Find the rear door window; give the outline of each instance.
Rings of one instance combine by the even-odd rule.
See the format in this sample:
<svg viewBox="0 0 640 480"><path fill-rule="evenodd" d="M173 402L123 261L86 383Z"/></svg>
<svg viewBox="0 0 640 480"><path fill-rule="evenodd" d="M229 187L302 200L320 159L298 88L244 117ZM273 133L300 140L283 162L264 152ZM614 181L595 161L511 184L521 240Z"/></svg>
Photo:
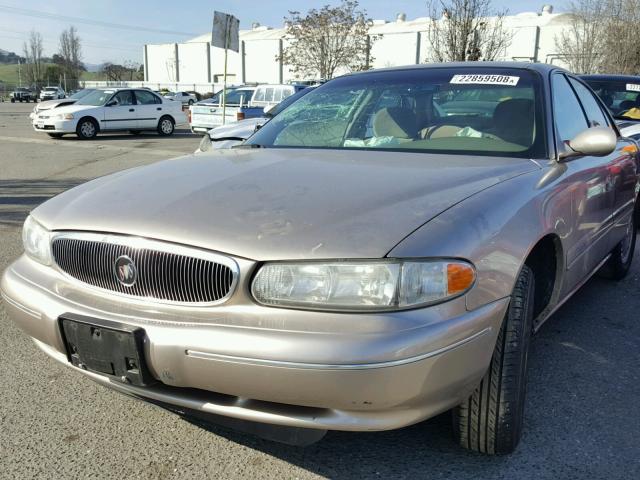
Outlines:
<svg viewBox="0 0 640 480"><path fill-rule="evenodd" d="M152 93L142 90L140 90L135 92L136 99L138 104L145 105L149 105L153 104L160 103L160 99Z"/></svg>

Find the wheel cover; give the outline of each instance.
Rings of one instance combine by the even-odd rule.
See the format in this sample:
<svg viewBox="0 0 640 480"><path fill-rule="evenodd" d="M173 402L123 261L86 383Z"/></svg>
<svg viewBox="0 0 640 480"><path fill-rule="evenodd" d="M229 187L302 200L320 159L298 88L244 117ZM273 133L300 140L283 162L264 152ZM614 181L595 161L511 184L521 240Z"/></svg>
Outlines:
<svg viewBox="0 0 640 480"><path fill-rule="evenodd" d="M170 120L166 119L161 122L161 129L163 133L167 134L172 132L173 128L172 122Z"/></svg>
<svg viewBox="0 0 640 480"><path fill-rule="evenodd" d="M92 122L86 121L85 123L84 121L80 128L82 135L88 137L92 137L95 133L95 127Z"/></svg>

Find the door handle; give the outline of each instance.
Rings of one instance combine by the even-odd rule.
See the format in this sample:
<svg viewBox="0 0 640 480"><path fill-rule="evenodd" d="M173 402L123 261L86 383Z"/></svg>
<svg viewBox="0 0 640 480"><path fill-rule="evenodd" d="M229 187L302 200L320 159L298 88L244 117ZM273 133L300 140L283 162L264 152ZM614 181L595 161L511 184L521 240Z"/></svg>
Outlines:
<svg viewBox="0 0 640 480"><path fill-rule="evenodd" d="M130 107L129 112L133 112L136 110L132 108L131 109Z"/></svg>
<svg viewBox="0 0 640 480"><path fill-rule="evenodd" d="M160 111L163 109L161 107L157 107L157 110Z"/></svg>

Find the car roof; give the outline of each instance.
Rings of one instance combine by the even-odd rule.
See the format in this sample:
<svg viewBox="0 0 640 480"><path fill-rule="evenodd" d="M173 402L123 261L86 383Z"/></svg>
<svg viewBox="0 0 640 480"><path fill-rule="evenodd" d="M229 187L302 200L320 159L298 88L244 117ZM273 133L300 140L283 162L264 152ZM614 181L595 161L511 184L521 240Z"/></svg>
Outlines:
<svg viewBox="0 0 640 480"><path fill-rule="evenodd" d="M542 74L554 71L561 71L567 73L571 73L564 69L555 65L543 63L506 61L492 61L488 62L482 61L468 61L466 62L456 62L436 63L391 67L351 73L346 75L366 75L370 73L385 71L404 71L445 68L450 69L477 68L524 69L538 72Z"/></svg>
<svg viewBox="0 0 640 480"><path fill-rule="evenodd" d="M620 81L633 81L637 82L640 81L640 76L629 75L609 74L591 74L587 75L580 75L580 78L584 80L597 80Z"/></svg>
<svg viewBox="0 0 640 480"><path fill-rule="evenodd" d="M91 90L108 91L114 91L129 90L144 91L157 93L144 87L99 87L97 88L87 88Z"/></svg>

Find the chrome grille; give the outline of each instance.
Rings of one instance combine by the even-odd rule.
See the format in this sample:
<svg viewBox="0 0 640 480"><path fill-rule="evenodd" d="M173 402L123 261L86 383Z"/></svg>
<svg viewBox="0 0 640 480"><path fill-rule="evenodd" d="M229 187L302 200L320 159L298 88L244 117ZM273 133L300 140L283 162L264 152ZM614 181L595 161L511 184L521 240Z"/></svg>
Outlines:
<svg viewBox="0 0 640 480"><path fill-rule="evenodd" d="M199 250L139 238L109 235L89 234L63 234L53 238L52 243L53 258L60 269L75 279L92 286L130 296L146 298L167 302L186 304L209 304L223 301L231 294L236 282L237 268L234 261L227 257ZM116 260L123 256L129 257L135 265L137 272L137 279L132 286L123 285L117 278L115 268Z"/></svg>

